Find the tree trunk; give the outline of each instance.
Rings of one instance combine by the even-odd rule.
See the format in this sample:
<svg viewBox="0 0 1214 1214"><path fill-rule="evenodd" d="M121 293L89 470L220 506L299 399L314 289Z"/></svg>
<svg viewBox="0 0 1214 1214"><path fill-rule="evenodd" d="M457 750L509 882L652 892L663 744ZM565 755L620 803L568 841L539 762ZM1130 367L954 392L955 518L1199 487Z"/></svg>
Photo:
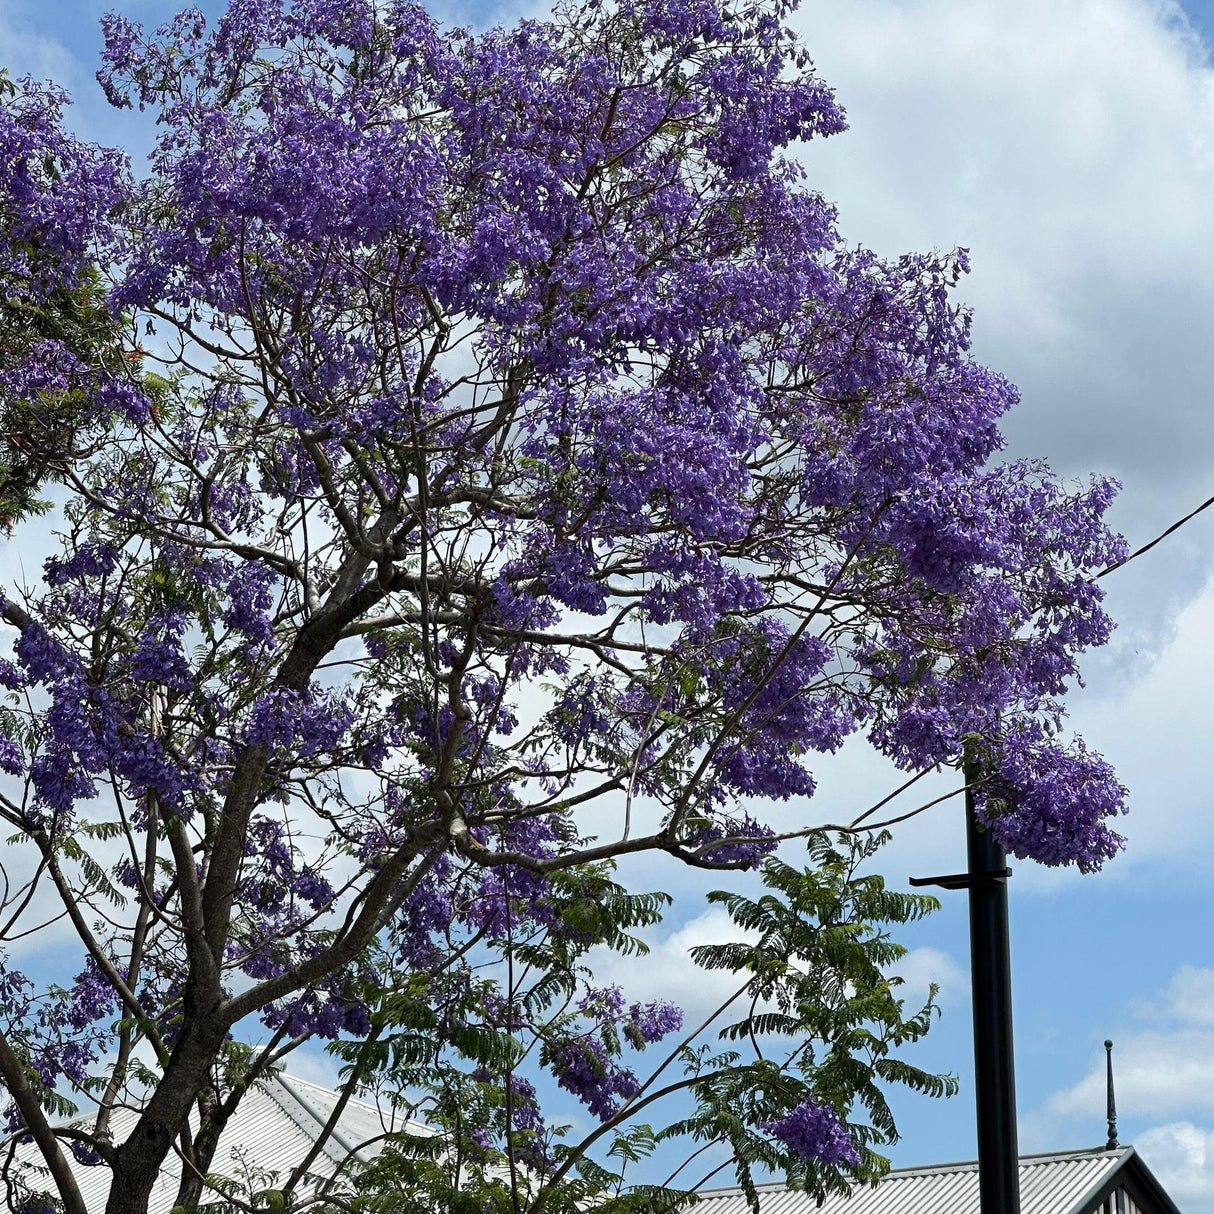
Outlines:
<svg viewBox="0 0 1214 1214"><path fill-rule="evenodd" d="M205 1175L210 1172L213 1159L220 1137L236 1107L236 1103L207 1101L200 1127L194 1138L194 1156L192 1169L184 1167L176 1198L175 1204L190 1211L202 1201Z"/></svg>
<svg viewBox="0 0 1214 1214"><path fill-rule="evenodd" d="M174 1141L188 1121L193 1104L207 1080L209 1071L223 1042L224 1034L208 1027L187 1027L171 1056L163 1077L156 1087L129 1138L115 1152L112 1184L104 1214L148 1214L151 1191Z"/></svg>

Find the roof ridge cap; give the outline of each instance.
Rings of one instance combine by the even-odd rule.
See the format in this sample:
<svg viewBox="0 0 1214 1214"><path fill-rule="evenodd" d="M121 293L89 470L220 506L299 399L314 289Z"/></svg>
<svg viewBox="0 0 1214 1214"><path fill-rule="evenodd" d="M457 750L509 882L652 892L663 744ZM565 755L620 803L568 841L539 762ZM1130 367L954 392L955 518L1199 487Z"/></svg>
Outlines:
<svg viewBox="0 0 1214 1214"><path fill-rule="evenodd" d="M1111 1151L1102 1146L1026 1154L1019 1155L1019 1168L1103 1157L1120 1163L1136 1152L1131 1144L1122 1144L1119 1148ZM949 1174L978 1170L978 1160L962 1160L931 1164L924 1164L892 1168L875 1183L879 1185L891 1180L913 1178L919 1176ZM737 1185L700 1190L699 1196L703 1198L724 1196L743 1192ZM758 1191L788 1191L787 1183L772 1181L756 1185Z"/></svg>
<svg viewBox="0 0 1214 1214"><path fill-rule="evenodd" d="M341 1088L331 1088L291 1073L282 1068L273 1071L271 1077L280 1081L286 1081L290 1084L309 1088L335 1098L341 1096ZM378 1116L382 1116L382 1111L377 1104L352 1094L347 1101L347 1105L356 1104Z"/></svg>
<svg viewBox="0 0 1214 1214"><path fill-rule="evenodd" d="M293 1089L293 1077L288 1078L278 1071L272 1071L257 1081L270 1099L275 1102L314 1144L328 1122L328 1117L306 1099L304 1094ZM351 1155L358 1156L357 1149L347 1142L336 1124L321 1145L322 1152L339 1165Z"/></svg>

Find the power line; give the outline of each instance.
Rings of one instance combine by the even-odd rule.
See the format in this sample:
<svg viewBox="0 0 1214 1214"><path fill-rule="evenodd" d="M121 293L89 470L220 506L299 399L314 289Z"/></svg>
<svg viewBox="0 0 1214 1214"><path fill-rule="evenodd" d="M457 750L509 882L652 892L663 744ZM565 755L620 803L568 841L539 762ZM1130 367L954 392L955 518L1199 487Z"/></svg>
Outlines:
<svg viewBox="0 0 1214 1214"><path fill-rule="evenodd" d="M1095 575L1096 579L1102 578L1124 566L1153 548L1166 538L1188 522L1214 504L1214 495L1188 514L1172 524L1159 535L1121 560L1108 566Z"/></svg>

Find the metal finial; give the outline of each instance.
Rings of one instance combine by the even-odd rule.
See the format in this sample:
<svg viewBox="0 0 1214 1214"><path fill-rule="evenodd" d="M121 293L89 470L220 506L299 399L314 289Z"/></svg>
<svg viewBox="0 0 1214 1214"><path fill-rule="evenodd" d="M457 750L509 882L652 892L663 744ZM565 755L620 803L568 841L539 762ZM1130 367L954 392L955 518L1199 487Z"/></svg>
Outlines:
<svg viewBox="0 0 1214 1214"><path fill-rule="evenodd" d="M1106 1054L1107 1099L1107 1112L1108 1138L1105 1150L1117 1150L1120 1146L1117 1136L1117 1116L1115 1100L1112 1061L1112 1040L1106 1039L1104 1043Z"/></svg>

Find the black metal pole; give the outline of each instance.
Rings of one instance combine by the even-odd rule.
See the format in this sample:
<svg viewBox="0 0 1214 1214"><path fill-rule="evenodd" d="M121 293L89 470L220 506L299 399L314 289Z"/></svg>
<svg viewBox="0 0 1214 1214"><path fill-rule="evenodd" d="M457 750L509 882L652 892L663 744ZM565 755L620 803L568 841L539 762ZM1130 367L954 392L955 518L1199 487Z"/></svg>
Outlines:
<svg viewBox="0 0 1214 1214"><path fill-rule="evenodd" d="M980 1203L982 1214L1020 1214L1010 963L1005 852L991 831L981 829L976 817L973 792L967 790L966 801L969 900ZM979 774L972 759L965 764L966 783L972 786Z"/></svg>

